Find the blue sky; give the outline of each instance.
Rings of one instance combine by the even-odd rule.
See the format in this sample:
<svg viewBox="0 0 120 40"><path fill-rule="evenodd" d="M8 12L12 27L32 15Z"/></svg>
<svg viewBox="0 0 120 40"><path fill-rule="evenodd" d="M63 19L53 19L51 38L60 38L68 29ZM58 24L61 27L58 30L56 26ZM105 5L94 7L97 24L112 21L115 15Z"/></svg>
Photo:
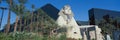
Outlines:
<svg viewBox="0 0 120 40"><path fill-rule="evenodd" d="M99 8L111 10L120 11L120 0L28 0L27 4L25 6L29 9L31 10L31 5L34 4L36 9L41 7L42 6L43 6L48 3L50 3L60 10L64 5L69 4L71 7L74 14L75 19L77 20L84 21L88 21L88 10L92 8ZM2 22L2 26L4 26L7 22L7 20L8 10L5 10L4 15L3 21ZM13 12L11 15L11 22L12 24L15 20L16 16ZM4 2L3 1L0 5L1 8L1 6L4 7L8 7L6 3ZM3 10L0 10L0 17L1 15L1 11Z"/></svg>

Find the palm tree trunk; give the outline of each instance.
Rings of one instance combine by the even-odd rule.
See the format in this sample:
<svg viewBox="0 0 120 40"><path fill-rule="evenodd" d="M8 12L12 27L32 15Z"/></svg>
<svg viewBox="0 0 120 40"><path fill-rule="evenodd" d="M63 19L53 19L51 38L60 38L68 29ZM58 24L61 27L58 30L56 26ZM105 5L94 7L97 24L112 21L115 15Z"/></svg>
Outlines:
<svg viewBox="0 0 120 40"><path fill-rule="evenodd" d="M30 27L30 31L31 33L33 29L32 25L33 17L33 13L32 11L31 22Z"/></svg>
<svg viewBox="0 0 120 40"><path fill-rule="evenodd" d="M7 26L5 30L6 35L9 31L10 27L10 15L11 13L9 8L8 18L7 22Z"/></svg>
<svg viewBox="0 0 120 40"><path fill-rule="evenodd" d="M22 17L20 15L20 25L18 31L21 32L22 22Z"/></svg>
<svg viewBox="0 0 120 40"><path fill-rule="evenodd" d="M12 0L10 0L10 4L9 2L10 6L9 7L8 18L7 23L7 27L6 27L4 32L7 34L8 34L10 27L10 20L11 14L10 10L12 9L10 9L12 5Z"/></svg>
<svg viewBox="0 0 120 40"><path fill-rule="evenodd" d="M24 26L23 30L25 30L26 26L26 18L24 21Z"/></svg>
<svg viewBox="0 0 120 40"><path fill-rule="evenodd" d="M37 25L36 30L38 33L38 30L39 26L38 28L39 22L39 14L38 12L37 19Z"/></svg>
<svg viewBox="0 0 120 40"><path fill-rule="evenodd" d="M14 32L16 32L17 27L18 23L18 16L16 16L16 20L14 28Z"/></svg>

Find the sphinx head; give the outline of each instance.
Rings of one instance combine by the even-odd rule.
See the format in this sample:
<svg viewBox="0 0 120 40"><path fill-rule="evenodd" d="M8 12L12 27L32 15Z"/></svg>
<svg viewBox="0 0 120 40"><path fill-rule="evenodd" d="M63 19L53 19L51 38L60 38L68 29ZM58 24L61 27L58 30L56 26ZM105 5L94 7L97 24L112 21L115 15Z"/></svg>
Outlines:
<svg viewBox="0 0 120 40"><path fill-rule="evenodd" d="M71 9L69 5L65 5L63 8L64 15L65 14L71 14Z"/></svg>

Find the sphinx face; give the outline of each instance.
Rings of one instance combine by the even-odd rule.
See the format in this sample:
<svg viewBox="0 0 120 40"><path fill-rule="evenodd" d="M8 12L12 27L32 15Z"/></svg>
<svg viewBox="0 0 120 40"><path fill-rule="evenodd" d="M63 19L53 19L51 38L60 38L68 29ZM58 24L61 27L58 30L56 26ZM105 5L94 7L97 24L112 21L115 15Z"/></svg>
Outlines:
<svg viewBox="0 0 120 40"><path fill-rule="evenodd" d="M70 6L69 5L65 5L61 10L59 13L59 16L63 17L63 18L67 23L70 22L73 16L73 14Z"/></svg>
<svg viewBox="0 0 120 40"><path fill-rule="evenodd" d="M63 11L64 9L64 14L71 14L71 10L69 5L65 5L67 6L64 6Z"/></svg>

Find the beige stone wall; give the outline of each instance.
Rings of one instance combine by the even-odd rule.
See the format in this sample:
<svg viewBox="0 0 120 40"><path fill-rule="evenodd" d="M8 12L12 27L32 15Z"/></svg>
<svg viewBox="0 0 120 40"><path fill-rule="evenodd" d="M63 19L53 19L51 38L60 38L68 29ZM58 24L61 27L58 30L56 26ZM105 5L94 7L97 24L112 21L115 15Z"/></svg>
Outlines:
<svg viewBox="0 0 120 40"><path fill-rule="evenodd" d="M95 31L90 31L90 39L95 39Z"/></svg>
<svg viewBox="0 0 120 40"><path fill-rule="evenodd" d="M100 28L98 28L98 26L95 26L95 25L93 26L93 25L91 26L91 25L87 25L87 26L86 25L85 26L80 26L80 29L83 29L83 30L81 30L81 33L83 33L83 38L84 40L88 40L88 37L90 37L90 40L92 40L92 39L96 39L96 40L103 40L103 37L101 33L101 29ZM91 28L91 27L95 28L94 30L87 30L88 28ZM89 34L89 36L87 36ZM87 33L89 33L87 34ZM88 32L89 31L89 32Z"/></svg>

